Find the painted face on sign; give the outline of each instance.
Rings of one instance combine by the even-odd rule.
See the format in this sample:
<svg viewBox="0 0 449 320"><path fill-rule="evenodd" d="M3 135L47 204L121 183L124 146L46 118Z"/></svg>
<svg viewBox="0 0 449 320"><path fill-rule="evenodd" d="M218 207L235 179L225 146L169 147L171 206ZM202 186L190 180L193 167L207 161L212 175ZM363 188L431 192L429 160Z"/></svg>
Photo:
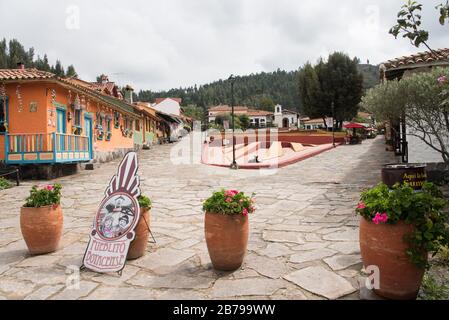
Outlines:
<svg viewBox="0 0 449 320"><path fill-rule="evenodd" d="M135 218L134 212L136 211L136 202L126 194L115 194L105 200L98 212L96 220L97 222L97 231L103 238L110 239L117 239L127 234L129 231L128 229L132 226Z"/></svg>
<svg viewBox="0 0 449 320"><path fill-rule="evenodd" d="M128 224L129 219L128 218L127 216L122 216L119 220L119 224L122 229L125 229Z"/></svg>

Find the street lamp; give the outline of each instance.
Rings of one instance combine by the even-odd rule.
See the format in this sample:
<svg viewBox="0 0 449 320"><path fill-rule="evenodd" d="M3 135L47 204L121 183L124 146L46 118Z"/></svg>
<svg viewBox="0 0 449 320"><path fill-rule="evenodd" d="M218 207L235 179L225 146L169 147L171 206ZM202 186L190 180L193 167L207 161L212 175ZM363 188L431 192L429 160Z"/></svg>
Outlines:
<svg viewBox="0 0 449 320"><path fill-rule="evenodd" d="M238 166L236 160L236 153L235 142L236 144L235 137L235 112L234 89L235 79L234 75L231 75L229 79L231 83L231 96L232 120L232 124L233 144L233 161L231 165L230 164L230 169L234 170L238 170Z"/></svg>
<svg viewBox="0 0 449 320"><path fill-rule="evenodd" d="M335 137L335 105L333 101L331 106L332 110L332 133L333 147L336 148Z"/></svg>

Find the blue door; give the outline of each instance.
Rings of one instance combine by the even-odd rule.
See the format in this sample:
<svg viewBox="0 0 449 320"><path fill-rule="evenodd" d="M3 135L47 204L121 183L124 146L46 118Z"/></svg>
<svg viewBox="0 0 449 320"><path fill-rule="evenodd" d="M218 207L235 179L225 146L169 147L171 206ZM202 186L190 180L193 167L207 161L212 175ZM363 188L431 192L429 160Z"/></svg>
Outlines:
<svg viewBox="0 0 449 320"><path fill-rule="evenodd" d="M88 138L88 145L89 155L89 159L92 159L92 153L93 155L92 146L92 121L91 117L84 116L86 117L84 117L85 131L84 129L85 134Z"/></svg>
<svg viewBox="0 0 449 320"><path fill-rule="evenodd" d="M57 137L59 146L59 150L56 151L65 151L65 144L66 124L66 111L62 109L58 109L56 110L57 114L57 133L58 133Z"/></svg>

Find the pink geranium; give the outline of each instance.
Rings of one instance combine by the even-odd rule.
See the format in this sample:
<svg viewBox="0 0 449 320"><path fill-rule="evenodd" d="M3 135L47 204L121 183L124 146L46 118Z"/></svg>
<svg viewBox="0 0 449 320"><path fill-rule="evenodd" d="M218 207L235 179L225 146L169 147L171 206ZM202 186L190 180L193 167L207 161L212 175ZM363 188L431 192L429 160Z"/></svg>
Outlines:
<svg viewBox="0 0 449 320"><path fill-rule="evenodd" d="M245 207L242 212L243 216L248 216L249 213L247 209Z"/></svg>
<svg viewBox="0 0 449 320"><path fill-rule="evenodd" d="M234 190L228 190L225 192L225 196L229 197L233 198L232 197L236 196L239 192L240 191Z"/></svg>
<svg viewBox="0 0 449 320"><path fill-rule="evenodd" d="M229 198L229 197L225 200L227 203L231 203L232 202L232 198Z"/></svg>
<svg viewBox="0 0 449 320"><path fill-rule="evenodd" d="M446 83L448 79L447 78L446 76L440 76L437 80L440 85L442 85Z"/></svg>
<svg viewBox="0 0 449 320"><path fill-rule="evenodd" d="M388 217L387 213L376 213L375 217L373 218L373 222L377 225L381 224L379 223L384 223L384 224L388 221Z"/></svg>
<svg viewBox="0 0 449 320"><path fill-rule="evenodd" d="M366 208L366 205L362 202L359 203L357 208L362 210Z"/></svg>
<svg viewBox="0 0 449 320"><path fill-rule="evenodd" d="M49 191L53 191L54 187L52 185L48 185L44 188Z"/></svg>

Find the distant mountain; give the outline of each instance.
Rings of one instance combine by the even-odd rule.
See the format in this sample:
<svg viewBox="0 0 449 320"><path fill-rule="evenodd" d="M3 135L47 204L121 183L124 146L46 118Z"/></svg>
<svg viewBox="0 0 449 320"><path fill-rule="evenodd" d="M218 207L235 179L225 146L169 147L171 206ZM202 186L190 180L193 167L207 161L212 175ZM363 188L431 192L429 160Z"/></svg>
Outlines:
<svg viewBox="0 0 449 320"><path fill-rule="evenodd" d="M253 107L263 110L273 111L276 104L282 104L284 108L301 111L301 106L298 85L298 71L286 71L278 69L277 71L267 73L265 72L243 76L236 77L234 88L234 99L236 105L244 105ZM178 97L183 99L183 106L196 105L205 109L210 106L222 104L231 104L231 85L229 80L219 80L205 85L174 89L156 92L145 90L140 91L135 97L141 101L150 102L154 102L156 98L169 97ZM379 83L379 74L378 67L370 64L360 64L359 69L364 77L364 87L367 89L372 87Z"/></svg>
<svg viewBox="0 0 449 320"><path fill-rule="evenodd" d="M375 86L380 83L380 79L379 81L380 75L379 70L379 66L377 66L369 64L359 64L359 71L363 74L364 78L364 88L367 89L371 88Z"/></svg>

